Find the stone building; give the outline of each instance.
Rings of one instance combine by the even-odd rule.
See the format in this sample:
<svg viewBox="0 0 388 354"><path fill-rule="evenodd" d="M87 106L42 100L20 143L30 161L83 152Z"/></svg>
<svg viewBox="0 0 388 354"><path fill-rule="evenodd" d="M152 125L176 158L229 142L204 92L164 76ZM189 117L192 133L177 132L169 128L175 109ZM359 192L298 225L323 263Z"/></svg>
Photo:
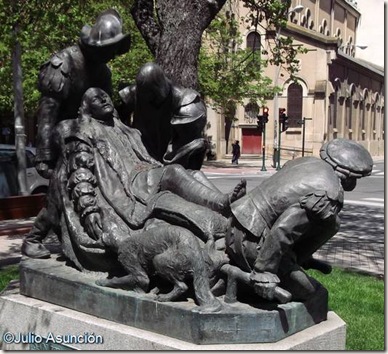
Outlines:
<svg viewBox="0 0 388 354"><path fill-rule="evenodd" d="M354 0L293 0L290 9L287 27L277 32L272 33L272 42L276 36L293 36L295 45L302 45L308 52L299 55L299 70L296 82L291 81L287 72L280 68L272 66L266 69L266 73L282 90L276 99L268 100L266 105L269 109L269 121L266 127L265 145L267 154L271 159L279 143L278 110L284 108L288 117L288 129L280 134L281 156L287 159L300 156L303 150L305 156L318 154L322 143L333 138L345 138L355 140L364 145L374 156L383 155L384 149L384 69L366 61L355 58L355 50L361 50L357 41L357 29L360 22L361 14ZM257 128L256 114L263 108L247 102L245 106L238 107L237 114L238 120L232 124L228 138L225 134L225 121L221 114L210 111L208 115L210 128L207 133L215 144L218 159L231 152L231 143L236 139L240 141L242 154L260 155L264 144L262 135ZM266 49L271 37L268 33L240 28L244 38L243 45L250 47L259 40L262 49ZM244 15L246 8L238 7L239 16ZM291 9L302 10L298 12Z"/></svg>

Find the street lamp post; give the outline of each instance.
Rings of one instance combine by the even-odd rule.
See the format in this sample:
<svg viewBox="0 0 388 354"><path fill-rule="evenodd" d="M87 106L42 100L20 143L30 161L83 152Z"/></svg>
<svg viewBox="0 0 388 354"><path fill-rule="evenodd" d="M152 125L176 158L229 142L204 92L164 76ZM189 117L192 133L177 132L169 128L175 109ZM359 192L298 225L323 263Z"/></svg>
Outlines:
<svg viewBox="0 0 388 354"><path fill-rule="evenodd" d="M280 148L281 150L280 141L281 128L279 122L279 108L278 93L276 92L273 99L274 105L274 156L277 156L274 160L274 166L276 169L280 169ZM300 13L304 9L304 5L298 5L287 12L287 18L290 13ZM276 71L274 81L274 86L276 87L278 86L281 67L282 66L278 65ZM277 46L278 42L282 28L280 26L276 33L275 40Z"/></svg>
<svg viewBox="0 0 388 354"><path fill-rule="evenodd" d="M268 122L269 111L268 107L263 107L263 115L257 115L258 120L257 121L257 125L259 130L262 134L262 166L261 171L267 171L266 167L265 166L265 151L266 131L266 125Z"/></svg>
<svg viewBox="0 0 388 354"><path fill-rule="evenodd" d="M263 139L262 146L262 166L261 171L267 171L265 164L265 145L266 129L266 123L264 123L263 127L263 131L262 135Z"/></svg>

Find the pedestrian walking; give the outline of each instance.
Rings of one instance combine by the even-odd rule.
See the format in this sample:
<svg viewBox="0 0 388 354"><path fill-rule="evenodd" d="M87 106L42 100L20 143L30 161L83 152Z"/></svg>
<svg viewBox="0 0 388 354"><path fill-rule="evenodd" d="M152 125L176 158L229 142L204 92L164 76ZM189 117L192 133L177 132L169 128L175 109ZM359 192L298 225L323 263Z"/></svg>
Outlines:
<svg viewBox="0 0 388 354"><path fill-rule="evenodd" d="M239 142L237 139L233 145L232 143L232 164L238 164L238 160L240 156L240 147Z"/></svg>

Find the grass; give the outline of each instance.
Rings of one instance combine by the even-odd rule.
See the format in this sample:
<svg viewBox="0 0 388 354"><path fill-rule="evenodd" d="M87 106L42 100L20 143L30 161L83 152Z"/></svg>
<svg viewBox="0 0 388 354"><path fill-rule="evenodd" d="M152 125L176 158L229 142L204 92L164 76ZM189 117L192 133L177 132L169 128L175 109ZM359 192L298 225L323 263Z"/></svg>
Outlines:
<svg viewBox="0 0 388 354"><path fill-rule="evenodd" d="M334 268L330 275L324 275L315 271L308 271L308 273L322 283L329 290L329 308L342 318L347 323L347 331L346 350L384 350L385 345L384 330L384 281L370 276L366 276L348 272ZM8 266L0 270L0 293L11 280L19 278L19 270L18 266Z"/></svg>
<svg viewBox="0 0 388 354"><path fill-rule="evenodd" d="M316 271L308 271L308 273L323 284L327 289L329 293L329 308L342 318L347 323L347 331L346 350L385 350L385 339L384 335L385 329L384 313L385 309L384 304L384 281L373 277L349 272L334 268L330 275L324 275Z"/></svg>
<svg viewBox="0 0 388 354"><path fill-rule="evenodd" d="M8 266L1 269L0 267L0 293L7 286L10 281L15 279L19 279L19 266L15 265L12 266Z"/></svg>

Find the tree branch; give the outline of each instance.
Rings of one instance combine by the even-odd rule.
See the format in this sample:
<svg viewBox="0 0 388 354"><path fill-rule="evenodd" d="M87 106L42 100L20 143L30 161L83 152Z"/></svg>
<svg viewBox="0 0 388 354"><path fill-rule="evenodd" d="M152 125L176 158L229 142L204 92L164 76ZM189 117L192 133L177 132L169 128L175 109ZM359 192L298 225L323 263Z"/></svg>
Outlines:
<svg viewBox="0 0 388 354"><path fill-rule="evenodd" d="M227 0L207 0L210 7L213 9L215 15L216 14L217 14L224 5L226 1Z"/></svg>
<svg viewBox="0 0 388 354"><path fill-rule="evenodd" d="M227 0L207 0L207 3L209 7L210 13L209 21L208 22L205 28L207 28L210 23L213 19L218 13L224 5L226 1Z"/></svg>
<svg viewBox="0 0 388 354"><path fill-rule="evenodd" d="M154 4L153 0L136 0L131 10L132 16L137 26L148 46L152 54L156 56L159 44L160 34L161 30L159 24L155 21L154 14Z"/></svg>

